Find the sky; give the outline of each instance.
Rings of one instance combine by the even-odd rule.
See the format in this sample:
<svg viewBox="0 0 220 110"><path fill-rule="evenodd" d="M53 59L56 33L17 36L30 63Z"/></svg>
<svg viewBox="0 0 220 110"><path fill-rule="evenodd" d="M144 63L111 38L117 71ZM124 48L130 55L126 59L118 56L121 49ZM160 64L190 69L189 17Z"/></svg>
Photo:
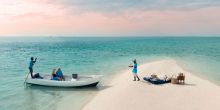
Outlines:
<svg viewBox="0 0 220 110"><path fill-rule="evenodd" d="M220 0L0 0L0 36L220 36Z"/></svg>

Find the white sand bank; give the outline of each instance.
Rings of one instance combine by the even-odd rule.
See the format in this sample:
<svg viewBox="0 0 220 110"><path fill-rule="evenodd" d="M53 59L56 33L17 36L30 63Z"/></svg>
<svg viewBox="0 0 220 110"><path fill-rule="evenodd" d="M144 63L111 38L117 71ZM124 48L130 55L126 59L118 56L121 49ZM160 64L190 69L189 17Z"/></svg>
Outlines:
<svg viewBox="0 0 220 110"><path fill-rule="evenodd" d="M110 84L105 85L109 87L101 91L87 104L83 108L83 110L220 110L220 87L206 80L197 77L188 72L184 71L174 60L163 60L144 64L138 67L138 73L141 78L141 81L132 81L133 77L131 73L131 70L120 73L113 78ZM186 76L186 85L163 84L165 85L154 85L143 81L143 77L150 74L155 73L161 74L164 73L169 74L174 73L178 73L180 72L184 72Z"/></svg>

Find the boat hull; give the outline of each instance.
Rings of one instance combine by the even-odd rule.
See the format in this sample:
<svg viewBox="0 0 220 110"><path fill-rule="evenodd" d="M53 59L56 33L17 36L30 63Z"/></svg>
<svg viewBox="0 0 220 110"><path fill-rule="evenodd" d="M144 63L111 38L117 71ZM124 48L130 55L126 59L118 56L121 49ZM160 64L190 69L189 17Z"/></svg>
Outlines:
<svg viewBox="0 0 220 110"><path fill-rule="evenodd" d="M30 83L27 82L27 84L35 85L42 86L55 87L59 87L63 88L61 87L68 88L82 88L86 87L84 88L89 87L96 87L97 86L99 82L97 82L90 84L86 85L74 86L54 86L46 85L42 85L38 84Z"/></svg>
<svg viewBox="0 0 220 110"><path fill-rule="evenodd" d="M71 81L71 76L65 76L66 81L60 81L50 80L50 76L49 75L45 75L43 79L36 79L38 78L33 79L29 76L26 81L27 84L31 84L44 86L61 87L90 87L97 86L97 85L100 81L102 76L100 75L86 75L82 76L82 75L78 77L79 78L75 81Z"/></svg>

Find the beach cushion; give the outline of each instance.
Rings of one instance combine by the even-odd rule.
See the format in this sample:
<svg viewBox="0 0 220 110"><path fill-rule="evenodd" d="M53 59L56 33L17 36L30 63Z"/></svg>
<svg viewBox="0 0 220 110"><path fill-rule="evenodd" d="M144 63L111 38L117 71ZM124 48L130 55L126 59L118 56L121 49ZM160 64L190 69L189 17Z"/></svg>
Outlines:
<svg viewBox="0 0 220 110"><path fill-rule="evenodd" d="M150 83L158 85L161 84L169 83L171 81L167 81L165 80L159 79L148 77L146 77L142 78L146 81L150 82Z"/></svg>

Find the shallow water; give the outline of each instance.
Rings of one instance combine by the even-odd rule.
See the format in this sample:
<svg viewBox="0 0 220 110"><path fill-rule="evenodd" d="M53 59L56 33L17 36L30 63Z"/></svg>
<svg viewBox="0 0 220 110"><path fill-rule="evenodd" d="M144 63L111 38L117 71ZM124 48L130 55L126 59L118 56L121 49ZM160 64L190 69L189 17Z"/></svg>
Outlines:
<svg viewBox="0 0 220 110"><path fill-rule="evenodd" d="M0 82L1 87L0 92L0 110L45 110L49 109L54 110L63 108L70 109L80 109L81 106L98 91L103 89L97 88L80 89L68 88L51 88L39 86L32 86L24 87L23 85L24 77L28 71L28 63L31 56L38 57L34 70L35 72L44 73L51 73L52 69L60 67L65 74L79 73L82 74L101 74L105 75L103 82L104 82L108 79L110 75L115 74L119 71L126 69L133 59L137 59L138 63L143 63L163 59L171 58L180 62L186 68L195 73L206 77L220 85L220 38L187 38L189 37L181 38L173 38L169 37L163 38L99 38L62 38L64 37L56 38L52 37L44 38L39 38L0 38L0 69L1 73Z"/></svg>

